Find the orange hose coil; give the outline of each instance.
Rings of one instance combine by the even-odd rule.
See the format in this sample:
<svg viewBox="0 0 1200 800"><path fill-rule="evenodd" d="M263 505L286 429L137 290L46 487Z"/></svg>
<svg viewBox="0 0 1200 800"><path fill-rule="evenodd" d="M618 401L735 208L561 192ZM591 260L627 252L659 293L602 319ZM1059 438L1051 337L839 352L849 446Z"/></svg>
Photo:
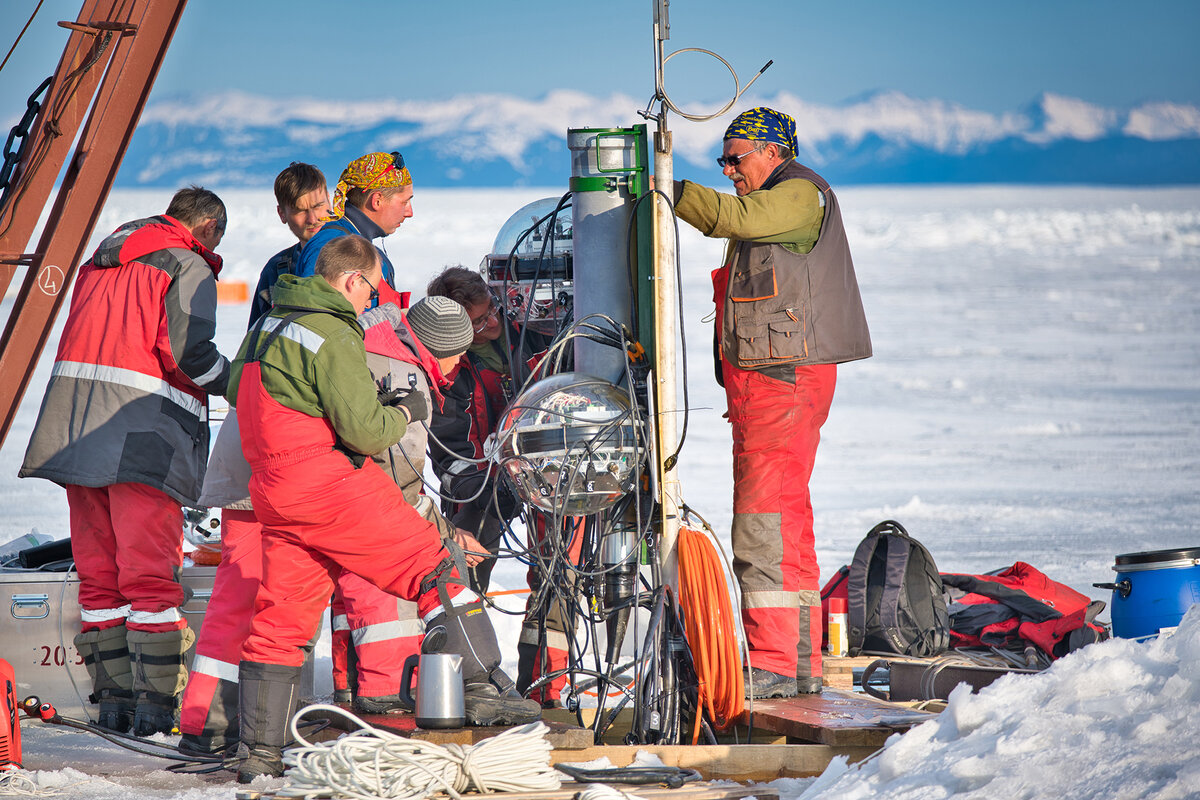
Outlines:
<svg viewBox="0 0 1200 800"><path fill-rule="evenodd" d="M699 705L719 729L725 729L734 723L744 710L744 690L741 653L738 645L736 621L720 560L714 546L704 534L682 526L677 542L681 604L687 637L699 681ZM698 741L700 716L698 712L693 732L693 745Z"/></svg>

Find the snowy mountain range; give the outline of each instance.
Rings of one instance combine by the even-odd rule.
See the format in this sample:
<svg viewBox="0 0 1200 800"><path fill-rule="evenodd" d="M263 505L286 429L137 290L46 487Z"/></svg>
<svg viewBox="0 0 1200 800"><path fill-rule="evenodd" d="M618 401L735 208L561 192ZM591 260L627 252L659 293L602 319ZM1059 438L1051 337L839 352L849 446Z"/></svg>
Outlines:
<svg viewBox="0 0 1200 800"><path fill-rule="evenodd" d="M148 104L120 171L118 186L168 187L190 182L213 186L269 186L276 172L295 159L321 166L333 183L344 165L365 152L402 150L419 185L444 187L551 186L566 184L570 174L567 128L626 127L646 122L637 112L647 105L623 94L599 97L556 89L537 101L499 94L462 95L439 101L343 101L269 98L236 92L161 100ZM738 109L766 104L792 114L798 122L801 161L818 170L836 185L873 183L1200 184L1200 107L1155 101L1126 110L1107 109L1073 98L1045 93L1021 110L996 115L935 99L917 99L895 92L876 92L832 107L808 103L791 94L741 99ZM695 124L672 114L676 176L714 183L721 177L714 160L732 111L713 121ZM710 113L713 109L688 107L687 113Z"/></svg>

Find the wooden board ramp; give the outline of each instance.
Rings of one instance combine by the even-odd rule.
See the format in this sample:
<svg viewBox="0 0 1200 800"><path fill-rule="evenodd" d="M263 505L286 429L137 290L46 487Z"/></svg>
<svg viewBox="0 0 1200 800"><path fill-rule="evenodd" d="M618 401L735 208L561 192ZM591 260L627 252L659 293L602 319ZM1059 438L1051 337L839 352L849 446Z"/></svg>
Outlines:
<svg viewBox="0 0 1200 800"><path fill-rule="evenodd" d="M881 701L864 694L828 687L819 694L803 695L791 698L754 701L752 712L748 707L738 722L742 725L773 732L797 740L838 747L880 747L891 734L908 729L935 716L932 712L918 711L903 705Z"/></svg>

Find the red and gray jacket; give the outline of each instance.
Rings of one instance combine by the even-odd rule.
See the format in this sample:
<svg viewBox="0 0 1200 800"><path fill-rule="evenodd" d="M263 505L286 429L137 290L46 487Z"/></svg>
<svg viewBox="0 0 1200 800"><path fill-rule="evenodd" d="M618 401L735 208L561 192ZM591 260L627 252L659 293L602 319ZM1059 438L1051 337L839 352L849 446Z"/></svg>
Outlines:
<svg viewBox="0 0 1200 800"><path fill-rule="evenodd" d="M183 504L195 504L201 492L209 441L207 395L225 395L231 366L213 343L217 300L216 281L222 259L204 247L181 222L164 215L127 223L103 241L91 259L80 268L52 373L19 476L45 478L59 483L95 487L131 482L158 488Z"/></svg>
<svg viewBox="0 0 1200 800"><path fill-rule="evenodd" d="M985 575L941 574L942 583L948 595L951 629L951 643L953 647L1006 646L1031 642L1052 658L1057 658L1084 645L1108 638L1108 631L1094 620L1105 607L1104 601L1094 601L1065 585L1052 580L1031 565L1018 561L1006 569Z"/></svg>
<svg viewBox="0 0 1200 800"><path fill-rule="evenodd" d="M441 409L445 400L441 390L450 383L441 373L437 360L412 332L398 307L393 303L384 303L358 316L365 332L366 361L377 383L386 382L389 389L408 389L425 394L432 414ZM407 502L432 521L424 504L420 502L428 436L426 426L410 424L401 440L373 457L403 491Z"/></svg>

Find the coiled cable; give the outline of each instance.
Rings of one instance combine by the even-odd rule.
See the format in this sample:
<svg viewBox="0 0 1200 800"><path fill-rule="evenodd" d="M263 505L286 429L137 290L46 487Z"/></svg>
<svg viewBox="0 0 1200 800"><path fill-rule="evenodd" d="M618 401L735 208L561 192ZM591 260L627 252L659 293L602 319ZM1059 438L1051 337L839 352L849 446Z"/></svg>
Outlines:
<svg viewBox="0 0 1200 800"><path fill-rule="evenodd" d="M291 720L292 734L301 745L284 753L284 763L289 766L286 786L274 793L276 797L334 796L359 799L390 798L417 800L442 792L460 800L463 792L528 791L559 789L562 778L549 764L552 747L545 737L548 727L540 722L514 728L473 745L442 745L408 738L376 728L337 706L318 704L301 709ZM299 733L298 720L313 711L339 714L357 724L361 729L330 742L311 744Z"/></svg>

